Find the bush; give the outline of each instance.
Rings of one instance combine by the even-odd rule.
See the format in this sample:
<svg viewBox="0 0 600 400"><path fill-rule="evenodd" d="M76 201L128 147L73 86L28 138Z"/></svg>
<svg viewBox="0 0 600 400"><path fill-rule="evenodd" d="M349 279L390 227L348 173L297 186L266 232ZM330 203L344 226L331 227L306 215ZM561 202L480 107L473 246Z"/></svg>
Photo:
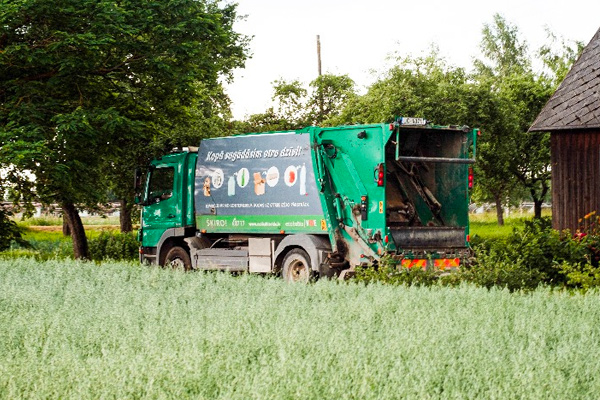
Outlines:
<svg viewBox="0 0 600 400"><path fill-rule="evenodd" d="M522 290L531 290L536 288L546 281L546 276L538 269L529 265L521 258L510 255L495 248L488 249L484 246L479 246L474 249L475 256L468 265L465 265L446 279L445 283L450 284L457 284L461 282L469 282L489 289L495 286L508 289L511 291Z"/></svg>
<svg viewBox="0 0 600 400"><path fill-rule="evenodd" d="M104 231L97 237L89 240L89 250L90 258L97 261L104 260L137 260L139 244L134 233L113 233Z"/></svg>
<svg viewBox="0 0 600 400"><path fill-rule="evenodd" d="M0 251L3 251L9 249L13 241L17 243L23 247L27 247L27 243L22 237L20 229L14 221L10 219L11 213L3 207L0 206Z"/></svg>
<svg viewBox="0 0 600 400"><path fill-rule="evenodd" d="M438 270L427 270L420 268L408 268L400 266L398 263L390 258L385 258L380 261L378 265L357 267L354 279L356 281L366 283L381 282L396 285L419 286L430 286L436 283L442 272Z"/></svg>
<svg viewBox="0 0 600 400"><path fill-rule="evenodd" d="M595 286L600 286L600 270L598 266L600 243L600 237L588 223L587 231L578 231L574 238L569 231L559 232L552 229L550 217L525 221L523 229L515 229L508 239L485 242L475 248L476 262L459 272L460 279L488 287L494 285L508 288L512 290L531 289L543 284L557 287L578 288L588 289Z"/></svg>
<svg viewBox="0 0 600 400"><path fill-rule="evenodd" d="M385 260L377 267L365 267L357 269L356 280L369 283L375 281L393 284L417 285L419 286L436 284L447 285L457 285L463 282L469 282L486 288L499 287L511 290L531 290L543 285L558 287L589 289L593 287L600 287L600 234L594 230L597 226L588 224L588 232L580 232L573 238L569 232L561 233L551 228L551 222L549 217L535 220L525 221L522 229L514 229L512 235L505 239L495 238L490 240L478 239L474 249L474 258L455 272L446 274L441 271L425 271L419 268L407 269L398 266L390 260Z"/></svg>

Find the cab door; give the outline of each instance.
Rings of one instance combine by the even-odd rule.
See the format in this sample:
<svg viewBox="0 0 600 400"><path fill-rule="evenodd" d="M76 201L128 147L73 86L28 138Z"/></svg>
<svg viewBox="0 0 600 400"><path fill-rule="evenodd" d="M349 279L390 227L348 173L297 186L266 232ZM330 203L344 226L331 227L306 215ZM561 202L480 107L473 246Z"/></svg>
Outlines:
<svg viewBox="0 0 600 400"><path fill-rule="evenodd" d="M179 176L178 164L156 164L150 171L147 184L145 207L143 208L142 221L143 242L144 246L155 247L165 230L182 226L181 203L181 195L176 189Z"/></svg>

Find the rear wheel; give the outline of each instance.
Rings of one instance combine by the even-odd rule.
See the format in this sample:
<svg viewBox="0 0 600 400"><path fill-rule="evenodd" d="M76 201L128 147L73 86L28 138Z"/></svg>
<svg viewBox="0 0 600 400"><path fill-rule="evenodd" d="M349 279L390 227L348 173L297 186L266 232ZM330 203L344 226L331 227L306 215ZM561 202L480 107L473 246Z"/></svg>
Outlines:
<svg viewBox="0 0 600 400"><path fill-rule="evenodd" d="M287 282L293 282L308 283L314 277L310 262L310 258L304 250L297 248L290 251L284 258L282 264L282 271L283 279Z"/></svg>
<svg viewBox="0 0 600 400"><path fill-rule="evenodd" d="M165 258L165 267L170 268L176 269L191 270L191 261L190 257L188 253L183 247L175 246L169 250Z"/></svg>

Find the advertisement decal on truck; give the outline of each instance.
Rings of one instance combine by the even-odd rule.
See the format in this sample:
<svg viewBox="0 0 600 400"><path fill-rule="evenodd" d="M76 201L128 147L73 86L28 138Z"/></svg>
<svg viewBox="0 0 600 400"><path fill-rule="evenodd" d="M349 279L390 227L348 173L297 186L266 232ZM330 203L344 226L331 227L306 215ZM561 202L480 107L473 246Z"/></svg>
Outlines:
<svg viewBox="0 0 600 400"><path fill-rule="evenodd" d="M322 215L319 194L315 191L316 187L311 158L310 134L291 133L271 133L268 140L253 135L224 138L217 140L204 140L199 148L196 172L195 206L198 226L212 232L225 231L234 227L246 232L269 232L278 233L282 230L293 232L320 232Z"/></svg>

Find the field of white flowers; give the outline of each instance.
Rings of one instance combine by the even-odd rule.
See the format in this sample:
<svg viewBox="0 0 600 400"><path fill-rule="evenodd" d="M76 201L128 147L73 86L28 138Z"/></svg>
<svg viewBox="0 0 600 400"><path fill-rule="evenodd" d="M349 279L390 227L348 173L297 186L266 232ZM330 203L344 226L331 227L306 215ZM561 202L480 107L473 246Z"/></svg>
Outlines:
<svg viewBox="0 0 600 400"><path fill-rule="evenodd" d="M288 285L278 279L217 273L184 273L124 263L89 263L18 259L0 261L0 398L91 398L326 399L524 398L555 399L597 398L600 388L600 294L592 291L584 295L540 289L527 294L465 286L457 288L368 285L322 281L307 286Z"/></svg>

